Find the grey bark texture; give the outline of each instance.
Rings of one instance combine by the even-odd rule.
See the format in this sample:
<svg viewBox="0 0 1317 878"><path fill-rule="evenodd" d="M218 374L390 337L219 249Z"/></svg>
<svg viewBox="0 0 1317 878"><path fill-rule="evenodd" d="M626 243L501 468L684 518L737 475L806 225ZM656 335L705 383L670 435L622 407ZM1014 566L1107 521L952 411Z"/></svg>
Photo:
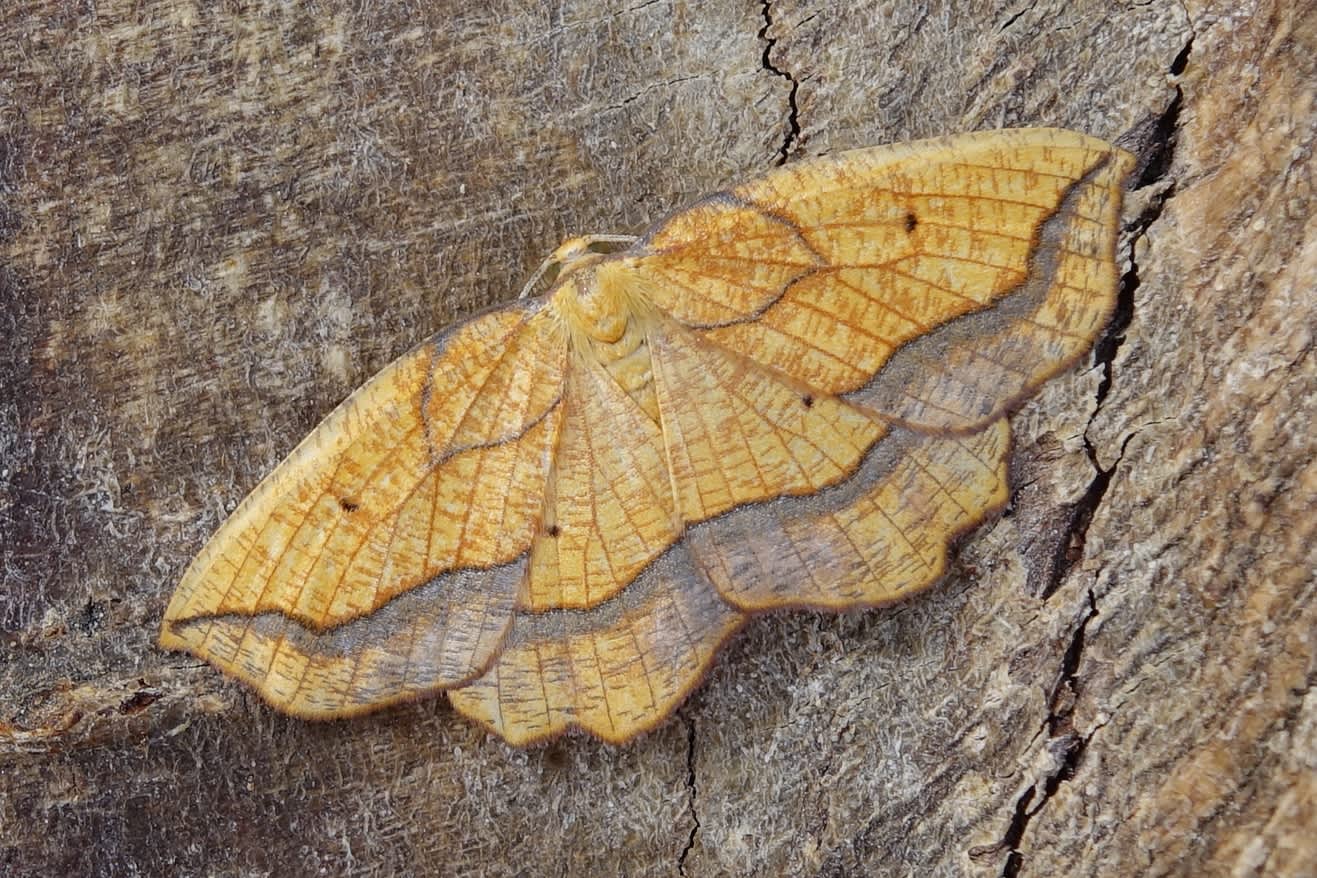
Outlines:
<svg viewBox="0 0 1317 878"><path fill-rule="evenodd" d="M1317 875L1316 446L1314 424L1317 228L1313 208L1317 11L1294 0L1102 2L527 2L32 0L0 9L0 874L11 875ZM890 610L843 615L783 614L756 620L672 721L622 749L571 736L537 749L513 750L455 714L442 698L353 721L315 725L282 717L203 663L155 648L159 619L178 574L229 510L335 403L397 354L454 318L512 297L547 252L574 232L632 232L699 196L800 156L972 129L1037 124L1066 126L1120 142L1141 158L1127 211L1120 313L1093 355L1014 417L1016 490L1008 514L961 545L954 574L933 590Z"/></svg>

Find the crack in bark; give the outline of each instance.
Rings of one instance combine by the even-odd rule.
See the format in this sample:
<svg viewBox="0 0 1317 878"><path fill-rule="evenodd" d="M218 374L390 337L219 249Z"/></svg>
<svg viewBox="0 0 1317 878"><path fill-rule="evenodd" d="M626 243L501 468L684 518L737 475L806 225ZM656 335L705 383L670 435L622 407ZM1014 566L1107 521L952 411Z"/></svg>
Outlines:
<svg viewBox="0 0 1317 878"><path fill-rule="evenodd" d="M788 129L778 153L775 164L779 166L785 164L793 147L799 139L801 131L799 120L799 109L797 101L799 82L790 72L776 66L771 57L772 50L776 47L778 40L767 35L774 23L771 11L771 0L761 0L761 8L764 25L758 33L758 37L765 44L761 59L762 69L788 82L790 86L787 98L788 106Z"/></svg>
<svg viewBox="0 0 1317 878"><path fill-rule="evenodd" d="M1000 33L1004 32L1014 25L1015 22L1025 14L1034 10L1037 4L1031 1L1018 11L1013 14L1006 22L999 27L998 32Z"/></svg>
<svg viewBox="0 0 1317 878"><path fill-rule="evenodd" d="M1024 861L1020 843L1031 821L1055 794L1061 784L1073 778L1093 736L1103 725L1098 725L1082 736L1076 733L1073 724L1073 716L1081 685L1078 673L1085 645L1086 630L1090 622L1099 615L1095 596L1091 588L1087 593L1088 607L1075 628L1070 642L1063 656L1057 682L1048 698L1048 714L1044 721L1049 737L1046 745L1052 756L1053 764L1041 780L1041 792L1037 782L1029 786L1017 800L1012 820L998 847L1009 851L1001 878L1016 878L1020 873ZM1036 796L1037 804L1030 808Z"/></svg>
<svg viewBox="0 0 1317 878"><path fill-rule="evenodd" d="M679 856L677 865L679 874L685 877L687 859L695 843L696 837L701 826L697 810L697 789L695 775L695 742L696 736L694 719L682 713L682 719L687 729L687 775L686 784L688 795L688 808L692 821L692 826L686 843Z"/></svg>
<svg viewBox="0 0 1317 878"><path fill-rule="evenodd" d="M1090 425L1106 401L1112 386L1114 361L1125 340L1125 333L1133 319L1135 294L1141 283L1135 249L1137 242L1160 216L1167 200L1175 192L1173 182L1149 202L1129 226L1128 251L1129 268L1121 277L1116 306L1108 326L1093 348L1094 363L1102 372ZM1055 594L1083 554L1088 530L1096 511L1102 502L1132 434L1123 440L1120 454L1110 467L1103 469L1098 459L1097 451L1085 430L1083 438L1085 452L1096 473L1083 495L1071 506L1064 532L1069 538L1058 541L1048 580L1039 597L1045 601ZM1174 97L1153 126L1153 149L1140 164L1134 188L1141 189L1162 182L1168 173L1174 158L1183 92L1177 85ZM1174 76L1184 71L1193 42L1192 36L1171 64L1170 71Z"/></svg>
<svg viewBox="0 0 1317 878"><path fill-rule="evenodd" d="M1071 641L1063 655L1058 678L1048 699L1048 716L1045 720L1049 735L1053 738L1075 734L1072 721L1075 701L1080 687L1078 672L1085 644L1086 627L1099 614L1095 595L1091 589L1087 592L1088 608L1073 631Z"/></svg>
<svg viewBox="0 0 1317 878"><path fill-rule="evenodd" d="M1053 755L1053 767L1039 783L1031 784L1017 799L1012 819L997 848L1009 851L1001 878L1017 878L1025 863L1021 843L1029 824L1063 784L1074 776L1092 738L1104 723L1097 724L1084 735L1077 734L1072 721L1082 684L1079 675L1088 624L1099 614L1095 592L1090 588L1087 593L1088 607L1078 621L1062 659L1056 683L1048 697L1048 713L1043 723L1050 737L1046 745ZM1094 363L1102 368L1103 377L1096 392L1096 402L1090 425L1107 399L1112 386L1114 362L1134 315L1135 293L1140 284L1135 244L1159 217L1174 188L1173 180L1157 197L1153 197L1129 227L1128 251L1129 269L1122 275L1115 312L1104 334L1094 347ZM1055 593L1083 553L1088 529L1134 432L1124 437L1118 458L1104 470L1086 430L1084 436L1084 449L1096 473L1084 495L1073 505L1066 531L1070 537L1059 542L1049 582L1042 595L1043 601ZM1163 181L1173 165L1183 93L1178 84L1171 102L1153 125L1152 149L1140 165L1133 188L1141 189ZM1168 69L1173 76L1183 74L1193 48L1192 33Z"/></svg>
<svg viewBox="0 0 1317 878"><path fill-rule="evenodd" d="M673 86L700 78L695 75L677 76L677 77L648 85L636 92L624 98L620 102L607 105L602 108L601 112L615 111L625 107L656 90L661 89L669 89Z"/></svg>

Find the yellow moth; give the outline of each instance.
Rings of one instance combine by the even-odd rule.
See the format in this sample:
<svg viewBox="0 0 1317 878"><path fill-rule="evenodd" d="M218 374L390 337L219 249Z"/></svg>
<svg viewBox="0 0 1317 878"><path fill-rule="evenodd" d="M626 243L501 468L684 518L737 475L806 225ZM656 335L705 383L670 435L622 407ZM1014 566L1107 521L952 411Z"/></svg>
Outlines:
<svg viewBox="0 0 1317 878"><path fill-rule="evenodd" d="M1003 507L1011 409L1087 351L1112 312L1117 284L1114 252L1122 188L1133 158L1103 141L1061 130L1024 128L880 147L798 162L676 212L615 253L597 253L592 239L573 239L554 253L557 276L547 291L453 325L403 355L343 402L246 498L188 568L165 613L161 645L191 652L255 687L270 704L297 717L341 718L443 690L458 710L514 743L533 742L574 727L619 743L661 722L698 683L719 647L755 612L784 607L839 609L885 604L931 585L945 570L949 544Z"/></svg>

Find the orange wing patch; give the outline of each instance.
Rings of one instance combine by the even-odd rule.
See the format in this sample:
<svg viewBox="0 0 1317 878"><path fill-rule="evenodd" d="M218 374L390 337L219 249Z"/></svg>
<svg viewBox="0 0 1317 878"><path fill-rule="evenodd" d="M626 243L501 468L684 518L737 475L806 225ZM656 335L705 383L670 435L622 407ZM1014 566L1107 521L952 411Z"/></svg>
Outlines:
<svg viewBox="0 0 1317 878"><path fill-rule="evenodd" d="M192 652L254 686L273 706L304 717L341 717L445 690L456 708L515 744L576 728L619 743L661 722L698 682L721 644L753 613L791 605L833 609L881 605L923 589L943 575L951 543L1001 509L1008 492L1009 411L1089 348L1115 305L1117 211L1133 157L1097 140L1063 130L1029 129L966 135L800 162L676 213L621 252L602 256L581 239L556 250L560 275L545 296L471 319L404 355L342 404L244 501L188 568L165 614L161 645Z"/></svg>

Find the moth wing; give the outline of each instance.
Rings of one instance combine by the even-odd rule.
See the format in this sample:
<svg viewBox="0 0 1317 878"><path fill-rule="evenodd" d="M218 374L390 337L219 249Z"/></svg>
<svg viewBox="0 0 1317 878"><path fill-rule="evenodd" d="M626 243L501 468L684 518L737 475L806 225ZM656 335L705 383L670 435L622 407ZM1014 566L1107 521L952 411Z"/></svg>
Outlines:
<svg viewBox="0 0 1317 878"><path fill-rule="evenodd" d="M704 201L653 227L629 252L600 267L601 279L620 274L667 314L722 346L789 375L821 393L842 396L918 429L972 431L995 419L1082 355L1113 312L1117 285L1114 250L1122 185L1134 157L1098 139L1051 128L980 133L848 152L832 158L798 162Z"/></svg>
<svg viewBox="0 0 1317 878"><path fill-rule="evenodd" d="M542 509L544 484L560 422L565 346L558 326L539 301L476 316L430 339L392 363L342 403L244 500L187 569L164 616L161 645L191 652L257 688L270 703L300 717L345 716L448 687L478 676L502 645L527 568L529 549Z"/></svg>
<svg viewBox="0 0 1317 878"><path fill-rule="evenodd" d="M783 498L741 508L689 530L685 543L693 563L732 607L745 612L791 607L840 610L888 604L932 585L946 572L951 543L1003 508L1009 495L1007 465L1010 448L1009 424L1003 417L975 433L942 435L895 428L876 443L854 476L838 486L804 498Z"/></svg>
<svg viewBox="0 0 1317 878"><path fill-rule="evenodd" d="M518 746L542 740L576 727L612 743L622 743L662 723L701 680L722 643L743 625L745 616L728 605L697 570L680 541L644 569L617 597L590 609L517 614L501 653L480 678L447 692L456 709Z"/></svg>

